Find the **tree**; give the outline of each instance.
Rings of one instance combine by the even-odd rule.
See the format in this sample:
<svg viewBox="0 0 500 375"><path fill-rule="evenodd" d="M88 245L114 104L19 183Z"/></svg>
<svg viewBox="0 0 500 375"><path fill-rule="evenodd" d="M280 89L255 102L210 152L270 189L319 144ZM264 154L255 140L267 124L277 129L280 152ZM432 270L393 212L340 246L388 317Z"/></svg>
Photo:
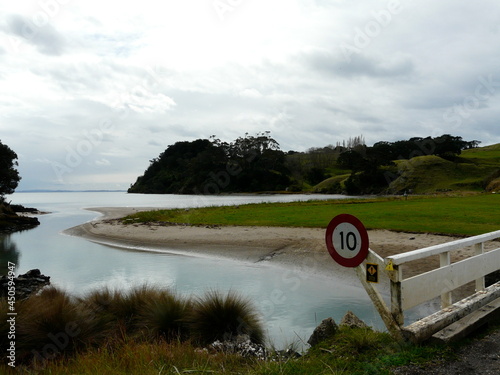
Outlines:
<svg viewBox="0 0 500 375"><path fill-rule="evenodd" d="M3 201L5 194L12 194L15 190L21 178L20 177L16 168L14 168L18 166L17 158L17 154L11 149L0 141L0 197Z"/></svg>

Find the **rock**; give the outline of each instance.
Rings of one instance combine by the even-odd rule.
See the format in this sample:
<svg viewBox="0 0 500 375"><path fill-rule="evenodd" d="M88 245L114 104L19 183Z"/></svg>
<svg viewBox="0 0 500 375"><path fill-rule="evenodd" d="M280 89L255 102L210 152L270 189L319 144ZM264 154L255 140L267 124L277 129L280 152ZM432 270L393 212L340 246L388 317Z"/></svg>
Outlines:
<svg viewBox="0 0 500 375"><path fill-rule="evenodd" d="M27 273L23 275L19 275L18 277L23 277L28 278L33 277L37 277L41 276L41 271L38 269L33 269L27 272Z"/></svg>
<svg viewBox="0 0 500 375"><path fill-rule="evenodd" d="M31 294L35 293L40 289L47 285L50 285L50 277L42 274L39 269L33 269L22 275L15 277L11 280L6 276L0 276L0 297L8 296L9 288L9 282L13 281L15 289L15 293L16 301L28 298Z"/></svg>
<svg viewBox="0 0 500 375"><path fill-rule="evenodd" d="M313 332L311 336L308 341L307 341L309 345L314 346L323 341L335 335L338 329L338 327L334 320L330 317L331 318L324 319Z"/></svg>
<svg viewBox="0 0 500 375"><path fill-rule="evenodd" d="M342 326L346 326L350 328L368 328L368 326L351 311L348 311L344 316L341 321L339 325Z"/></svg>
<svg viewBox="0 0 500 375"><path fill-rule="evenodd" d="M267 352L264 346L262 345L251 342L250 336L246 335L239 335L232 339L221 341L218 340L211 344L210 344L208 348L209 352L220 352L228 354L237 354L243 357L250 357L259 359L264 360L267 356Z"/></svg>

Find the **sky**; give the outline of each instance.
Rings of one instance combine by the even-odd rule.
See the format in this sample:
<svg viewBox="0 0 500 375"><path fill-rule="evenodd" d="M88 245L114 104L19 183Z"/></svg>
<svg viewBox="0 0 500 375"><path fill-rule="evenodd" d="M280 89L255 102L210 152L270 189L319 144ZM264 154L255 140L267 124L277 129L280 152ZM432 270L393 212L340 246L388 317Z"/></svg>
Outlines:
<svg viewBox="0 0 500 375"><path fill-rule="evenodd" d="M496 0L471 1L451 0L371 0L165 0L161 1L67 0L25 0L0 2L0 141L17 152L21 179L17 191L36 189L127 189L160 153L173 143L215 136L228 143L239 137L269 131L283 151L305 151L312 147L322 147L362 135L368 146L378 142L448 134L460 136L466 141L479 140L482 146L500 142L500 2Z"/></svg>

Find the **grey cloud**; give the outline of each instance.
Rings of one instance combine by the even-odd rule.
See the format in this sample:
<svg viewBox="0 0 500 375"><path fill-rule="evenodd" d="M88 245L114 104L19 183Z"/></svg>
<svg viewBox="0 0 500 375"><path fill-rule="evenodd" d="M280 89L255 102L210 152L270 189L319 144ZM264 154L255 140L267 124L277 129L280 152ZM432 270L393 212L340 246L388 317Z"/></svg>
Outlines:
<svg viewBox="0 0 500 375"><path fill-rule="evenodd" d="M42 26L38 26L30 19L17 14L13 14L6 17L6 24L4 28L5 31L11 34L22 38L29 43L35 46L39 52L46 55L57 56L62 55L65 49L67 43L65 38L50 24L48 23Z"/></svg>
<svg viewBox="0 0 500 375"><path fill-rule="evenodd" d="M349 61L339 55L324 51L316 51L302 56L302 61L311 68L320 73L327 73L331 75L344 77L365 76L379 78L405 76L409 76L414 73L415 69L414 63L409 58L397 59L389 57L383 60L381 58L377 60L373 58L367 58L360 54L353 55Z"/></svg>
<svg viewBox="0 0 500 375"><path fill-rule="evenodd" d="M165 145L155 140L150 140L148 143L148 145L158 147L165 147Z"/></svg>

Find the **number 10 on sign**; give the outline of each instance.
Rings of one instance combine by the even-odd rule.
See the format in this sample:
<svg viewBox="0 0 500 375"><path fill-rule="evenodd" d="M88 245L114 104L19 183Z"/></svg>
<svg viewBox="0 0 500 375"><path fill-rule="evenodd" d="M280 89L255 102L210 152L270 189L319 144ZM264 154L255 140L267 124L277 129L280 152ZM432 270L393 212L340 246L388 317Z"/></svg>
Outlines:
<svg viewBox="0 0 500 375"><path fill-rule="evenodd" d="M335 217L330 223L327 228L326 237L326 243L329 253L336 262L346 267L356 267L364 261L368 254L368 235L366 229L359 219L349 214L342 214Z"/></svg>

